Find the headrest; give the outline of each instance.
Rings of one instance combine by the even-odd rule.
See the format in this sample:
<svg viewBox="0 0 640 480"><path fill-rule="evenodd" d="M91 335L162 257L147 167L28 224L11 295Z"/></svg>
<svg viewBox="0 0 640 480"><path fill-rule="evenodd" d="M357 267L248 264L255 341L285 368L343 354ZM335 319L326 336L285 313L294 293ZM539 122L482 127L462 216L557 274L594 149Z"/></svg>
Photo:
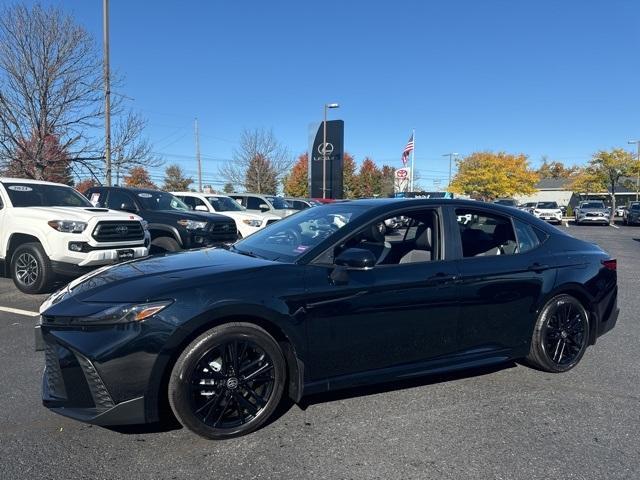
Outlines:
<svg viewBox="0 0 640 480"><path fill-rule="evenodd" d="M362 239L368 241L368 242L383 243L385 242L385 238L384 234L380 231L379 224L376 223L369 228L365 229L362 234Z"/></svg>
<svg viewBox="0 0 640 480"><path fill-rule="evenodd" d="M432 228L425 225L421 225L418 229L416 233L416 238L415 243L416 249L425 250L432 250Z"/></svg>
<svg viewBox="0 0 640 480"><path fill-rule="evenodd" d="M494 232L494 239L502 243L506 242L509 240L513 240L512 229L510 225L505 223L501 223L496 226Z"/></svg>

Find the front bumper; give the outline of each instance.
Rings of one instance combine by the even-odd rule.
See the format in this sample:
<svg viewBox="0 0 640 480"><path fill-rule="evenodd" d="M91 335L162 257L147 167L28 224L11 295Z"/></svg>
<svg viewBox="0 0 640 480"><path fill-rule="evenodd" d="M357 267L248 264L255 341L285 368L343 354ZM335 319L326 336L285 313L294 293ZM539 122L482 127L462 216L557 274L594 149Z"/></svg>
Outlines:
<svg viewBox="0 0 640 480"><path fill-rule="evenodd" d="M581 223L594 223L605 224L609 224L609 218L607 217L600 217L578 216L577 221Z"/></svg>
<svg viewBox="0 0 640 480"><path fill-rule="evenodd" d="M151 421L145 406L151 391L153 368L164 344L163 337L167 337L173 329L159 320L155 320L146 324L146 322L96 327L52 327L46 323L36 326L36 349L44 349L45 365L42 383L42 401L44 406L56 413L84 422L100 425L120 425L145 423Z"/></svg>

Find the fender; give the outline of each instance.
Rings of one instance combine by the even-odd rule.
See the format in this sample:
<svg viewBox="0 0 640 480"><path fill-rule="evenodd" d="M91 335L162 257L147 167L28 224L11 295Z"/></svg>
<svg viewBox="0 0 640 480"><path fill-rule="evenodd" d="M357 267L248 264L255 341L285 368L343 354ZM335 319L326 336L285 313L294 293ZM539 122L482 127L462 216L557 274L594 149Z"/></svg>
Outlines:
<svg viewBox="0 0 640 480"><path fill-rule="evenodd" d="M48 258L52 256L52 250L45 232L23 223L20 227L19 231L12 232L10 236L5 239L5 242L2 246L2 257L5 261L10 262L10 258L7 259L8 249L14 236L22 234L34 237L42 246Z"/></svg>

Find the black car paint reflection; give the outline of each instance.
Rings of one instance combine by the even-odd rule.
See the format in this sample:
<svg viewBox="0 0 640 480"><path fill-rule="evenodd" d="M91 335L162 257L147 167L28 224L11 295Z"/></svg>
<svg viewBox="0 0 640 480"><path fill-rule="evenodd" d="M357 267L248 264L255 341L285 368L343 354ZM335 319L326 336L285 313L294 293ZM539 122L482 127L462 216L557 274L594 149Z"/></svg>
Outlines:
<svg viewBox="0 0 640 480"><path fill-rule="evenodd" d="M547 300L557 293L569 292L585 303L594 323L590 342L613 327L617 292L615 274L601 265L609 256L596 246L575 239L524 212L510 208L456 200L373 200L351 202L358 211L347 224L343 214L336 214L331 235L319 235L284 260L279 252L269 259L267 245L259 245L255 251L241 250L254 236L240 243L237 252L219 249L205 249L128 262L93 274L64 291L43 312L41 328L48 350L47 370L59 367L60 378L45 377L43 403L58 413L99 424L156 422L167 387L167 373L184 347L208 327L241 318L267 329L284 350L288 375L287 393L297 402L303 395L438 372L495 364L527 356L536 319ZM335 282L337 266L327 262L324 254L383 218L420 212L420 208L436 212L442 253L432 261L389 265L380 264L371 269L343 269L340 282ZM463 258L455 209L459 207L490 212L525 223L542 232L540 246L524 253ZM91 325L80 320L112 306L170 299L174 303L144 322L115 325ZM295 221L295 217L352 208L347 204L314 207L270 226L265 231ZM109 399L104 405L95 405L96 387ZM69 387L75 383L89 386L74 393ZM86 361L93 370L87 378Z"/></svg>

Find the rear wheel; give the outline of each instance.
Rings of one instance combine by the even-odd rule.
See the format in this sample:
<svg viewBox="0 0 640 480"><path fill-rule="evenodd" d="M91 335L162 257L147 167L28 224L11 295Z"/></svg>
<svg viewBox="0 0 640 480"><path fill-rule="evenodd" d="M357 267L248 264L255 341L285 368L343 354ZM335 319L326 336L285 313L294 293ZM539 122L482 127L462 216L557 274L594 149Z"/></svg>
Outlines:
<svg viewBox="0 0 640 480"><path fill-rule="evenodd" d="M567 371L577 365L583 356L588 345L589 333L589 316L583 305L573 296L563 294L555 297L548 302L540 313L534 329L530 350L527 360L532 366L548 372L557 373Z"/></svg>
<svg viewBox="0 0 640 480"><path fill-rule="evenodd" d="M34 242L21 245L16 249L11 258L11 275L15 285L20 291L30 294L44 293L50 291L55 276L52 269L50 260L39 243Z"/></svg>
<svg viewBox="0 0 640 480"><path fill-rule="evenodd" d="M282 397L286 377L285 360L278 343L264 330L256 325L245 323L229 323L214 328L204 333L192 342L180 356L173 369L169 383L169 402L178 420L188 429L201 436L211 439L222 439L244 435L257 429L265 423L277 407Z"/></svg>

